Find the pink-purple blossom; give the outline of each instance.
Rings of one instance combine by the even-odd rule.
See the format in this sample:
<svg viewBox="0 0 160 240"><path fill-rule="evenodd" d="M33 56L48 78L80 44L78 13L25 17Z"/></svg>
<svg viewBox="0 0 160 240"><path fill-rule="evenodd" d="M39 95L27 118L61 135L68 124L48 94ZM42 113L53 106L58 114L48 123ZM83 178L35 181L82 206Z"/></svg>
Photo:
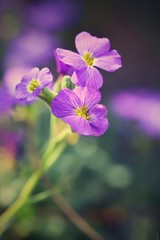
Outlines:
<svg viewBox="0 0 160 240"><path fill-rule="evenodd" d="M0 142L0 148L2 148L6 149L6 150L14 155L16 154L18 147L18 146L21 142L22 138L21 140L21 135L17 132L11 131L4 128L0 128L0 137L1 135Z"/></svg>
<svg viewBox="0 0 160 240"><path fill-rule="evenodd" d="M100 68L109 72L114 72L122 66L121 62L121 58L119 54L116 50L110 50L110 41L106 38L98 38L93 36L86 32L82 32L77 35L75 39L75 43L78 53L63 49L59 48L57 49L57 53L61 61L73 67L76 73L72 79L73 82L78 86L82 86L82 87L86 86L90 88L98 89L102 86L103 82L103 78L101 74L96 67Z"/></svg>
<svg viewBox="0 0 160 240"><path fill-rule="evenodd" d="M124 119L132 120L136 123L136 127L137 125L148 135L152 137L160 137L160 92L156 91L152 91L141 89L138 90L122 91L114 95L111 99L111 107L114 112L119 116Z"/></svg>
<svg viewBox="0 0 160 240"><path fill-rule="evenodd" d="M51 60L52 56L53 48L56 48L60 42L60 41L57 36L56 36L52 34L35 29L29 28L27 28L22 31L13 39L8 48L6 54L4 61L5 68L6 67L17 67L29 65L29 66L33 67L36 65L41 65L45 64Z"/></svg>
<svg viewBox="0 0 160 240"><path fill-rule="evenodd" d="M46 87L52 84L53 77L48 68L44 68L40 70L36 67L32 69L31 69L29 73L24 76L23 77L21 81L16 87L16 98L21 101L31 101L37 98L41 91L43 87Z"/></svg>
<svg viewBox="0 0 160 240"><path fill-rule="evenodd" d="M66 1L64 0L51 0L49 1L38 1L33 4L28 4L28 5L25 10L26 10L24 13L24 17L27 23L32 26L38 28L49 31L49 30L54 31L59 31L71 25L75 24L79 17L79 9L80 7L77 1L71 0Z"/></svg>
<svg viewBox="0 0 160 240"><path fill-rule="evenodd" d="M17 84L21 81L22 76L23 76L28 73L28 71L32 68L28 66L22 66L16 67L12 66L14 67L10 67L5 70L3 77L3 83L8 90L11 95L15 97L15 88Z"/></svg>
<svg viewBox="0 0 160 240"><path fill-rule="evenodd" d="M78 87L73 90L67 89L65 89L61 90L58 94L53 100L51 104L52 113L57 117L62 119L65 122L70 125L72 129L76 132L81 135L99 136L101 135L108 129L109 125L108 120L106 116L107 114L107 110L105 106L101 104L98 104L101 99L101 95L99 91L94 89L89 89L86 87Z"/></svg>

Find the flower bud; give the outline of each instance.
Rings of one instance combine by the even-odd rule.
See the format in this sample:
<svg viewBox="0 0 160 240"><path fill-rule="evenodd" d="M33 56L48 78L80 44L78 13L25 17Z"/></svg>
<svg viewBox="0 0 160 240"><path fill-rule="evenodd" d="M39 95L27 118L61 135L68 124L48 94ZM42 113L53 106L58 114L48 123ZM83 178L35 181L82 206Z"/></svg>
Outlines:
<svg viewBox="0 0 160 240"><path fill-rule="evenodd" d="M71 81L71 77L67 75L65 75L62 80L62 89L67 88L71 89L71 90L75 88L75 86L73 82Z"/></svg>

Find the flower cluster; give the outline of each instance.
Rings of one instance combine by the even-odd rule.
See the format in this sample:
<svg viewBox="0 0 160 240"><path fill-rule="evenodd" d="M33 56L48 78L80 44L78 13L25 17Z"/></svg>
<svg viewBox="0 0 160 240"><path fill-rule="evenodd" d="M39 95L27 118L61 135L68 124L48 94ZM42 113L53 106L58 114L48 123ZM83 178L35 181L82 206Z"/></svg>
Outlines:
<svg viewBox="0 0 160 240"><path fill-rule="evenodd" d="M16 87L16 98L20 101L32 101L38 97L44 97L45 91L42 90L47 89L47 96L51 96L51 101L48 101L53 115L61 119L65 122L70 125L73 130L79 134L83 135L98 136L102 135L108 128L109 124L106 116L107 114L107 110L105 106L99 103L101 99L100 89L103 83L103 78L97 67L110 72L115 71L121 67L121 58L116 50L110 50L110 41L106 38L98 38L86 32L81 32L76 36L75 43L78 53L63 49L58 48L55 53L56 60L59 74L65 76L59 79L61 86L55 94L51 90L51 84L54 90L53 78L48 68L44 68L41 70L34 68L26 75L22 79L20 83ZM67 80L66 85L62 82L67 78ZM65 75L70 75L69 77Z"/></svg>

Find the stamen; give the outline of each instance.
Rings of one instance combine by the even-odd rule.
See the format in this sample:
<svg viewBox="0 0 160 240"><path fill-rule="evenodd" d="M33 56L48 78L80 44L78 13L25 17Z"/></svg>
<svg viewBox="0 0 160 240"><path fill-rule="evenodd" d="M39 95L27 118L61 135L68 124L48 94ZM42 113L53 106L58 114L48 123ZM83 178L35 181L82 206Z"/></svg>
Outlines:
<svg viewBox="0 0 160 240"><path fill-rule="evenodd" d="M40 82L38 80L34 79L33 78L27 88L28 92L32 93L33 92L35 91L38 86L40 86Z"/></svg>
<svg viewBox="0 0 160 240"><path fill-rule="evenodd" d="M83 55L84 62L85 61L88 66L93 66L94 62L95 59L93 58L91 53L87 52Z"/></svg>
<svg viewBox="0 0 160 240"><path fill-rule="evenodd" d="M82 117L86 119L86 120L90 120L90 115L89 117L88 112L86 106L82 106L81 108L76 109L76 113L77 115Z"/></svg>

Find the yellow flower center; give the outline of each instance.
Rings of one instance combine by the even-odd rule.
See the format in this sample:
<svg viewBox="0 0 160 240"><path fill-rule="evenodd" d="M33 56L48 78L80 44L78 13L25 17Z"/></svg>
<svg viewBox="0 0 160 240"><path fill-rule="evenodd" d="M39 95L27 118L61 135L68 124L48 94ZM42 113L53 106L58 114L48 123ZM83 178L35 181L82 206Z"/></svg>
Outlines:
<svg viewBox="0 0 160 240"><path fill-rule="evenodd" d="M94 62L95 59L93 58L91 53L87 52L83 55L84 62L85 61L88 67L89 66L93 66Z"/></svg>
<svg viewBox="0 0 160 240"><path fill-rule="evenodd" d="M28 92L33 93L31 92L35 91L38 86L40 86L40 82L38 80L34 79L33 78L27 88Z"/></svg>
<svg viewBox="0 0 160 240"><path fill-rule="evenodd" d="M88 112L86 106L82 106L81 108L76 109L76 113L77 115L82 117L86 119L86 120L90 120L90 115L89 117Z"/></svg>

